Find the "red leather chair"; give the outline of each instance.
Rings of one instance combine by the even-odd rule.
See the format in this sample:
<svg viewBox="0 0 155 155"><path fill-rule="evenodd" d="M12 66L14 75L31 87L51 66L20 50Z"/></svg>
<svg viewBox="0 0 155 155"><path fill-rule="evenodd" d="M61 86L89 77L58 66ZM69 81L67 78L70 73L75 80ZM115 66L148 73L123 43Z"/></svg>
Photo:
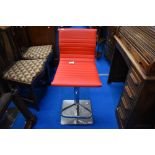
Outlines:
<svg viewBox="0 0 155 155"><path fill-rule="evenodd" d="M96 39L96 29L59 29L59 44L60 56L60 60L56 74L53 81L50 85L57 86L67 86L74 87L74 91L75 99L73 100L64 100L63 103L61 117L61 124L92 124L93 122L90 101L88 100L79 100L79 87L99 87L101 86L101 82L99 78L95 63L95 59Z"/></svg>

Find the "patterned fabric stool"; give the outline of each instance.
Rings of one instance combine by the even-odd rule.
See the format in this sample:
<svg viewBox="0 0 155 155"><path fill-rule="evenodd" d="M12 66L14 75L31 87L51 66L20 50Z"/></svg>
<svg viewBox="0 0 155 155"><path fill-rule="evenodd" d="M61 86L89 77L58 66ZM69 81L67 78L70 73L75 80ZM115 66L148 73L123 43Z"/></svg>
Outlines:
<svg viewBox="0 0 155 155"><path fill-rule="evenodd" d="M35 46L29 47L27 51L24 53L22 57L25 59L31 60L32 59L46 59L49 55L50 54L53 52L52 47L52 45L44 45L42 46Z"/></svg>
<svg viewBox="0 0 155 155"><path fill-rule="evenodd" d="M12 67L7 70L3 76L3 78L7 80L19 82L20 83L31 84L32 82L37 76L39 74L43 71L44 67L44 63L45 61L44 59L40 59L38 60L21 60L16 62Z"/></svg>

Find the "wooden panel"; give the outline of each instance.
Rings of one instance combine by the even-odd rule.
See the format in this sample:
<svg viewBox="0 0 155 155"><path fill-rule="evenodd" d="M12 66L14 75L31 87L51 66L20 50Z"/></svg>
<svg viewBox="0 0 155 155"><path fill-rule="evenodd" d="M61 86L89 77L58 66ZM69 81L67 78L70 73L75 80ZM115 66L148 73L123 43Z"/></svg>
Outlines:
<svg viewBox="0 0 155 155"><path fill-rule="evenodd" d="M14 26L16 27L12 27L12 33L13 31L12 35L14 40L17 45L18 46L22 49L23 48L29 47L30 45L30 44L27 33L25 28L27 27L21 26Z"/></svg>
<svg viewBox="0 0 155 155"><path fill-rule="evenodd" d="M53 44L51 45L55 46L55 27L49 26L29 26L31 27L26 27L26 32L27 30L29 41L30 39L31 46L42 45L46 45Z"/></svg>
<svg viewBox="0 0 155 155"><path fill-rule="evenodd" d="M155 70L153 66L155 66L155 38L154 40L155 32L155 27L120 27L118 33L118 35L120 39L130 52L133 56L139 65L142 69L145 75L155 75Z"/></svg>

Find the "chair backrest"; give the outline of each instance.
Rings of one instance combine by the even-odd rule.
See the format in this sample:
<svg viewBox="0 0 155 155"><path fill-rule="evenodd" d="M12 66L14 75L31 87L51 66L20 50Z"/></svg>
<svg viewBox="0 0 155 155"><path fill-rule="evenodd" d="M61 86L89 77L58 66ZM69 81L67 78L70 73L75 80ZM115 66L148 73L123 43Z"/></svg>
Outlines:
<svg viewBox="0 0 155 155"><path fill-rule="evenodd" d="M71 29L66 28L68 29L59 29L59 43L60 59L63 58L82 58L95 59L96 41L96 29L75 29L69 28Z"/></svg>
<svg viewBox="0 0 155 155"><path fill-rule="evenodd" d="M5 84L2 77L3 77L3 72L6 70L7 66L2 55L2 51L3 53L1 46L1 41L0 44L0 98L3 92L4 92L4 88L6 88Z"/></svg>
<svg viewBox="0 0 155 155"><path fill-rule="evenodd" d="M12 66L17 59L16 55L17 53L15 49L15 47L12 40L10 36L10 28L5 28L7 29L0 29L0 77L2 78L3 73L10 67Z"/></svg>
<svg viewBox="0 0 155 155"><path fill-rule="evenodd" d="M6 29L0 29L0 56L2 56L5 63L7 63L7 65L11 64L15 61L18 60L18 56L19 58L18 53L16 47L13 41L10 33L11 29L11 27L7 27Z"/></svg>
<svg viewBox="0 0 155 155"><path fill-rule="evenodd" d="M7 57L7 55L4 48L4 42L2 41L4 41L1 37L1 32L0 34L0 77L1 77L3 72L4 72L8 65L10 65L9 61Z"/></svg>
<svg viewBox="0 0 155 155"><path fill-rule="evenodd" d="M28 48L29 47L31 46L30 43L26 29L26 27L24 26L12 26L11 29L11 36L14 43L18 51L18 54L22 57L23 54Z"/></svg>

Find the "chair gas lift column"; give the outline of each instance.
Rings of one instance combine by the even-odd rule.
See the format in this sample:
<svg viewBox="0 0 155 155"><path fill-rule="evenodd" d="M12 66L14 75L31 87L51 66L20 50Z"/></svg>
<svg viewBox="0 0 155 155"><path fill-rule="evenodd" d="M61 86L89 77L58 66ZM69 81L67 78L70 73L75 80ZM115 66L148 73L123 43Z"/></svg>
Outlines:
<svg viewBox="0 0 155 155"><path fill-rule="evenodd" d="M96 29L59 29L59 44L60 56L60 60L56 74L53 81L52 81L51 85L55 86L74 87L74 100L64 100L63 102L61 114L61 124L92 124L93 122L91 106L90 100L80 100L79 97L79 91L80 87L99 87L102 85L97 72L95 61L96 36Z"/></svg>

